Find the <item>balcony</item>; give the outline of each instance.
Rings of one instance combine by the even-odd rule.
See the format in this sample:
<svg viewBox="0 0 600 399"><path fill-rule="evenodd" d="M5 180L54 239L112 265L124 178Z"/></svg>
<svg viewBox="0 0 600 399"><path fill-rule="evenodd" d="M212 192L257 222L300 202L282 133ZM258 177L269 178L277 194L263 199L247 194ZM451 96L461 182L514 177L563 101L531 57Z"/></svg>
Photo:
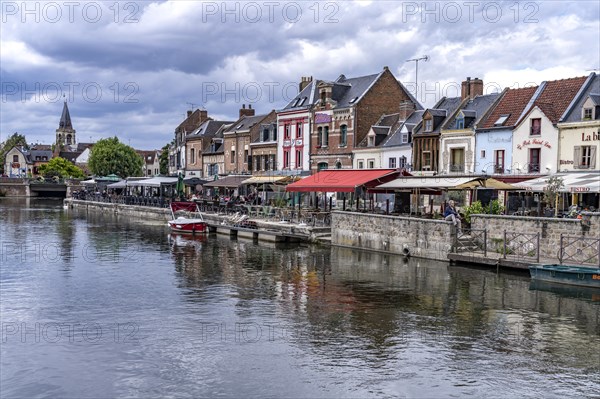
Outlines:
<svg viewBox="0 0 600 399"><path fill-rule="evenodd" d="M504 166L502 165L495 165L494 168L494 173L497 174L504 174Z"/></svg>
<svg viewBox="0 0 600 399"><path fill-rule="evenodd" d="M464 173L465 169L464 165L456 164L451 164L450 167L450 172L457 172Z"/></svg>
<svg viewBox="0 0 600 399"><path fill-rule="evenodd" d="M540 164L529 164L528 167L528 172L531 173L539 173L540 171Z"/></svg>

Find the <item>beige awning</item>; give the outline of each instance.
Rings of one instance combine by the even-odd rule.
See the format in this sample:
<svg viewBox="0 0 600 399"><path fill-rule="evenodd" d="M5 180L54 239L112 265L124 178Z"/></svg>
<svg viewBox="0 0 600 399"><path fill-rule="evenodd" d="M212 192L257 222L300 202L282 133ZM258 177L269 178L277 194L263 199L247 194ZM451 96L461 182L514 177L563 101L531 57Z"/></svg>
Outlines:
<svg viewBox="0 0 600 399"><path fill-rule="evenodd" d="M389 182L377 186L371 191L397 191L418 189L425 190L459 190L476 188L480 187L501 190L514 190L518 188L489 177L481 176L460 176L455 177L447 175L439 175L437 176L403 176Z"/></svg>
<svg viewBox="0 0 600 399"><path fill-rule="evenodd" d="M460 185L455 188L458 189L469 189L481 187L482 188L501 190L518 190L519 188L507 183L497 180L493 178L489 178L487 179L475 179L469 182Z"/></svg>
<svg viewBox="0 0 600 399"><path fill-rule="evenodd" d="M254 176L247 179L241 182L243 184L270 184L282 182L290 176L278 176L268 175L266 176Z"/></svg>

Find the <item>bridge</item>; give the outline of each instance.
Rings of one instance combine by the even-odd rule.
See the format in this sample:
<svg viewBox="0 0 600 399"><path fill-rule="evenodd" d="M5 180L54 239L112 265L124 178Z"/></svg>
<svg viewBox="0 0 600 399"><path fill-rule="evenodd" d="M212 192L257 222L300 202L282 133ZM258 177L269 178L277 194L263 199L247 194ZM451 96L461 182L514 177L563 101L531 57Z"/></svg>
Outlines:
<svg viewBox="0 0 600 399"><path fill-rule="evenodd" d="M0 180L0 196L15 197L51 197L66 198L71 196L71 192L81 188L79 180L67 180L55 182L42 182L26 178L12 178L2 177Z"/></svg>

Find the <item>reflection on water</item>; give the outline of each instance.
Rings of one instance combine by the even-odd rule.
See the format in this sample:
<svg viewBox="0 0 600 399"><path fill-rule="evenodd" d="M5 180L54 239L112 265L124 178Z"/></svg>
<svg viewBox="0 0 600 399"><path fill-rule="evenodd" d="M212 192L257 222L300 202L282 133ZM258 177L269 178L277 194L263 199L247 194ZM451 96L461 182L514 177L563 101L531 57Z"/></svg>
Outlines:
<svg viewBox="0 0 600 399"><path fill-rule="evenodd" d="M272 245L218 236L171 236L165 223L142 221L107 213L63 210L60 203L33 200L29 203L1 200L0 205L2 260L0 279L2 332L0 377L3 397L58 396L62 397L165 396L376 397L514 397L591 396L600 392L600 305L589 292L561 292L531 286L527 275L500 274L436 262L340 248Z"/></svg>

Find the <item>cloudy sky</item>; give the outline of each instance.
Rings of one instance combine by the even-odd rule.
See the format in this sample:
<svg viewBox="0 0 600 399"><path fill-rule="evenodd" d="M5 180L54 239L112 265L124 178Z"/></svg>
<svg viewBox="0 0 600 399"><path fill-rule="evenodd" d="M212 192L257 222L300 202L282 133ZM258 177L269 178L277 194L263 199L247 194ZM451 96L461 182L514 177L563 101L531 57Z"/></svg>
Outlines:
<svg viewBox="0 0 600 399"><path fill-rule="evenodd" d="M26 135L28 141L52 144L65 98L69 106L78 141L87 142L114 135L138 149L158 149L173 138L173 132L190 107L204 107L215 119L236 120L240 105L252 103L259 113L281 108L296 94L301 76L332 80L343 74L350 77L376 73L387 65L401 81L415 93L415 63L405 61L429 55L429 61L418 62L418 99L426 106L432 106L441 96L457 96L457 88L466 76L483 78L486 92L588 74L599 69L600 1L523 1L465 2L325 1L270 2L172 1L161 2L1 1L0 64L1 69L0 142L15 131Z"/></svg>

